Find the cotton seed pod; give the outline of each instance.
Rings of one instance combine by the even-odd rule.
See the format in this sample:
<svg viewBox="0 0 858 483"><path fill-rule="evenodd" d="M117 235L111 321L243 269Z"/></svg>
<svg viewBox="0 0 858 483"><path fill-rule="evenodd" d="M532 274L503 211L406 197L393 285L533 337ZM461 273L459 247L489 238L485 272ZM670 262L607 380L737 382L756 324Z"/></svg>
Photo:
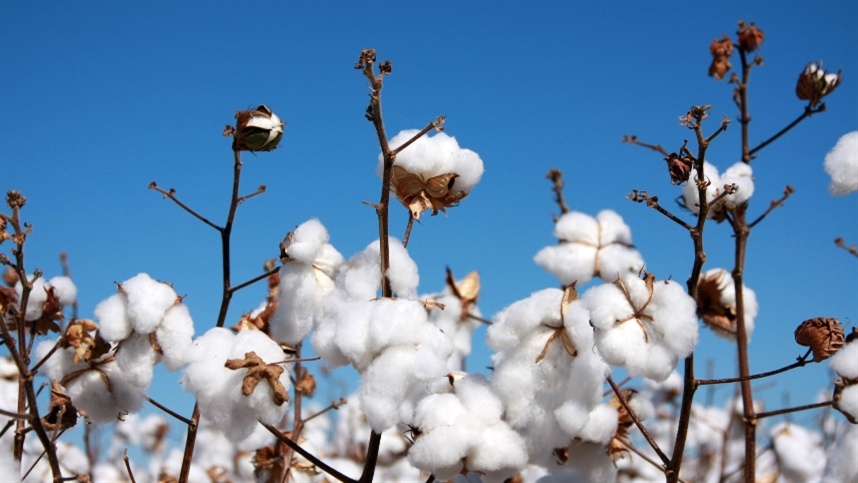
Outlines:
<svg viewBox="0 0 858 483"><path fill-rule="evenodd" d="M829 94L840 84L841 72L833 73L824 71L822 60L818 63L814 62L810 62L805 68L799 76L796 87L796 95L800 100L809 100L811 107L814 107L820 103L823 97Z"/></svg>
<svg viewBox="0 0 858 483"><path fill-rule="evenodd" d="M799 325L795 332L795 339L798 344L804 346L809 346L813 352L814 362L819 362L830 357L843 347L845 339L843 330L840 326L840 322L834 318L818 317L806 320Z"/></svg>
<svg viewBox="0 0 858 483"><path fill-rule="evenodd" d="M733 45L732 41L726 35L721 39L715 39L710 45L710 52L714 58L709 68L709 76L721 80L732 66L728 59L732 55Z"/></svg>
<svg viewBox="0 0 858 483"><path fill-rule="evenodd" d="M741 49L747 52L754 52L764 40L764 33L752 23L747 24L743 21L740 21L738 35L739 45Z"/></svg>
<svg viewBox="0 0 858 483"><path fill-rule="evenodd" d="M668 157L664 158L667 163L672 184L679 184L688 181L692 167L692 160L688 157L681 157L675 153L671 153Z"/></svg>
<svg viewBox="0 0 858 483"><path fill-rule="evenodd" d="M285 123L265 105L260 105L255 109L236 112L237 126L233 129L227 128L226 134L232 133L233 137L233 151L271 151L277 147L283 135Z"/></svg>

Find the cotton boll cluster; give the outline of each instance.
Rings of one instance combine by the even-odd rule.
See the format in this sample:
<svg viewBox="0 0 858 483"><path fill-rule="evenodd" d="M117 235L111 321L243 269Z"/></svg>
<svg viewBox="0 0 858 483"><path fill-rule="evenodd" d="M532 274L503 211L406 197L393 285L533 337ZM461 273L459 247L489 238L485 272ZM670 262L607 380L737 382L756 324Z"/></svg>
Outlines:
<svg viewBox="0 0 858 483"><path fill-rule="evenodd" d="M314 320L321 312L321 300L334 286L333 278L336 270L345 261L342 256L329 242L329 235L324 226L316 219L311 219L298 227L288 235L282 246L284 259L279 275L279 284L277 300L277 307L269 321L272 335L275 340L290 345L295 345L306 337L312 328Z"/></svg>
<svg viewBox="0 0 858 483"><path fill-rule="evenodd" d="M380 287L379 258L379 243L374 242L343 265L335 276L335 286L322 300L323 309L312 338L314 350L332 365L352 364L362 375L359 395L361 406L373 431L381 432L399 422L410 419L412 408L409 395L421 388L426 381L443 376L446 372L446 362L452 351L452 344L448 336L429 323L427 313L421 302L409 299L416 297L418 278L416 265L398 241L390 238L390 266L387 276L397 299L377 299L377 293Z"/></svg>
<svg viewBox="0 0 858 483"><path fill-rule="evenodd" d="M32 285L29 295L25 316L26 321L31 322L40 319L44 314L52 318L56 312L61 313L64 307L72 305L76 301L77 289L71 278L64 276L56 276L47 281L42 277L27 276ZM14 288L17 298L21 299L23 292L23 285L19 279ZM45 314L46 310L53 313Z"/></svg>
<svg viewBox="0 0 858 483"><path fill-rule="evenodd" d="M819 481L825 468L826 462L825 454L822 444L821 434L807 430L807 429L786 421L773 426L769 434L772 440L772 445L777 457L780 476L784 481Z"/></svg>
<svg viewBox="0 0 858 483"><path fill-rule="evenodd" d="M697 310L698 314L705 324L712 329L715 334L728 340L735 340L737 328L737 312L736 291L733 278L728 271L722 268L716 268L706 272L699 278L697 300ZM749 342L754 329L754 320L758 313L759 307L754 290L743 284L742 291L745 329Z"/></svg>
<svg viewBox="0 0 858 483"><path fill-rule="evenodd" d="M583 294L582 301L590 313L590 321L595 330L595 342L599 352L607 363L613 366L623 366L631 377L643 376L659 381L665 380L675 368L679 358L687 357L693 350L698 338L696 304L680 285L672 281L656 281L654 275L646 274L643 279L633 275L622 276L617 282L591 288Z"/></svg>
<svg viewBox="0 0 858 483"><path fill-rule="evenodd" d="M258 421L269 424L277 424L286 413L288 406L283 399L290 386L289 372L284 370L281 363L285 358L284 353L280 346L261 331L245 330L236 334L226 328L213 328L194 341L187 353L187 366L181 378L181 385L196 396L202 414L206 414L214 425L233 441L240 441L251 435ZM235 369L226 368L228 361ZM256 386L247 387L249 383L254 381ZM278 376L276 369L281 369Z"/></svg>
<svg viewBox="0 0 858 483"><path fill-rule="evenodd" d="M622 217L612 210L603 210L594 218L581 212L570 212L560 216L555 225L554 234L560 241L559 245L545 247L535 255L534 261L549 272L557 276L561 284L565 286L576 282L580 286L587 283L596 275L605 281L614 281L619 274L640 272L644 265L641 255L632 245L630 228L624 223Z"/></svg>
<svg viewBox="0 0 858 483"><path fill-rule="evenodd" d="M824 162L824 169L831 179L829 190L832 195L843 196L858 190L858 131L852 131L842 136L831 150L826 154Z"/></svg>
<svg viewBox="0 0 858 483"><path fill-rule="evenodd" d="M721 221L723 218L725 209L731 209L739 206L747 202L754 192L754 184L750 165L740 162L735 164L726 170L723 175L719 175L718 169L707 161L704 164L704 178L709 183L706 189L706 199L710 207L708 217ZM687 208L695 214L699 214L699 193L697 185L691 180L696 180L696 173L683 187L683 197ZM726 185L734 185L739 189L735 192L727 195L723 200L715 206L711 206L712 201L724 192Z"/></svg>
<svg viewBox="0 0 858 483"><path fill-rule="evenodd" d="M416 409L411 424L416 430L415 442L408 454L408 461L419 469L432 474L439 480L446 480L470 471L482 473L488 481L502 481L527 464L527 451L521 436L502 420L503 404L482 375L469 375L453 382L451 393L433 394L422 399Z"/></svg>
<svg viewBox="0 0 858 483"><path fill-rule="evenodd" d="M494 373L491 380L492 388L505 405L505 420L526 438L531 461L551 460L554 449L568 446L572 439L577 438L606 443L615 432L617 421L616 411L611 417L602 419L592 417L602 399L602 388L609 368L594 350L593 330L589 324L589 314L580 302L572 301L574 289L568 288L566 294L558 289L544 289L506 308L496 315L488 331L487 345L497 351L493 358Z"/></svg>

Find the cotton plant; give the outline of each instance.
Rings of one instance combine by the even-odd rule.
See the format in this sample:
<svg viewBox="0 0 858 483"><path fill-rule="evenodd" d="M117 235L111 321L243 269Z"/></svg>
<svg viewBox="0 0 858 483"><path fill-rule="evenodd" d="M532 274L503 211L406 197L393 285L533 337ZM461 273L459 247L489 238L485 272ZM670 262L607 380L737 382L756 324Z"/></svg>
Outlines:
<svg viewBox="0 0 858 483"><path fill-rule="evenodd" d="M317 353L334 366L350 363L362 375L359 393L360 404L372 429L380 433L398 423L410 419L412 409L409 396L420 388L426 381L443 376L446 372L446 362L452 352L452 341L439 328L429 323L427 311L422 302L416 299L419 278L416 265L398 241L390 238L390 266L387 275L396 298L376 298L380 286L379 261L379 242L375 242L343 264L336 274L334 287L322 300L323 309L317 320L317 326L311 340Z"/></svg>
<svg viewBox="0 0 858 483"><path fill-rule="evenodd" d="M257 330L244 330L237 333L225 328L215 327L193 341L187 355L187 364L180 381L184 389L195 394L201 413L206 414L213 424L232 441L242 441L252 434L259 421L266 424L278 424L288 409L288 391L291 386L289 372L284 369L285 356L281 347L266 334Z"/></svg>
<svg viewBox="0 0 858 483"><path fill-rule="evenodd" d="M280 269L276 309L269 320L271 333L274 340L292 346L304 339L312 329L315 319L321 314L322 297L334 288L333 277L338 267L344 263L344 258L329 242L329 235L326 229L318 219L312 219L304 223L288 234L281 246L281 258L283 263Z"/></svg>
<svg viewBox="0 0 858 483"><path fill-rule="evenodd" d="M576 283L580 286L586 284L594 277L598 277L605 281L613 281L622 274L639 272L644 266L643 258L632 243L631 231L620 215L611 210L602 210L595 218L584 213L574 211L563 214L555 223L554 234L560 244L543 248L533 257L536 263L557 277L563 286Z"/></svg>
<svg viewBox="0 0 858 483"><path fill-rule="evenodd" d="M602 400L603 385L609 368L594 349L593 330L589 323L589 314L577 297L574 287L568 287L565 291L553 288L541 290L499 312L488 330L487 344L497 352L492 359L494 371L491 380L491 386L505 406L504 419L526 438L531 461L540 461L550 456L556 448L566 447L575 437L606 444L616 428L617 421L616 412L604 421L596 422L592 415ZM584 436L585 431L595 432L602 423L605 436L595 440Z"/></svg>
<svg viewBox="0 0 858 483"><path fill-rule="evenodd" d="M727 210L734 209L748 202L754 191L753 170L748 163L739 162L733 165L720 175L718 170L712 163L704 161L704 181L707 185L705 191L706 201L710 208L707 217L722 221ZM699 192L696 180L696 173L692 173L691 179L683 185L683 198L686 208L696 215L700 211ZM722 196L717 203L712 207L713 201Z"/></svg>
<svg viewBox="0 0 858 483"><path fill-rule="evenodd" d="M76 301L77 293L77 288L71 279L66 276L55 276L48 280L41 277L35 277L28 274L28 279L32 285L28 298L25 316L26 322L34 322L44 318L48 324L62 317L62 311L64 307L70 306ZM13 288L19 301L23 293L23 285L19 279ZM59 331L58 325L53 331Z"/></svg>
<svg viewBox="0 0 858 483"><path fill-rule="evenodd" d="M831 194L837 196L844 196L858 190L858 131L852 131L839 138L836 144L826 155L824 159L824 169L831 179L829 189Z"/></svg>
<svg viewBox="0 0 858 483"><path fill-rule="evenodd" d="M642 278L636 275L625 275L612 284L605 284L588 289L582 296L581 301L590 314L590 322L595 330L595 344L600 354L609 365L624 367L630 377L643 376L658 381L664 381L675 368L679 359L686 357L693 351L698 339L698 329L695 302L678 283L671 281L657 281L653 274L645 274Z"/></svg>
<svg viewBox="0 0 858 483"><path fill-rule="evenodd" d="M735 341L737 328L737 312L736 291L733 278L729 272L722 268L714 268L703 273L699 279L697 297L697 313L706 325L717 335L728 340ZM744 312L744 326L749 342L754 329L754 321L758 313L759 308L755 292L743 283L742 293Z"/></svg>
<svg viewBox="0 0 858 483"><path fill-rule="evenodd" d="M527 463L528 456L525 443L520 434L512 429L502 418L504 411L503 404L483 375L472 374L459 378L450 378L450 392L432 394L422 399L416 407L411 424L414 443L408 453L408 462L439 480L449 480L460 474L475 472L482 474L487 481L502 481L512 476Z"/></svg>
<svg viewBox="0 0 858 483"><path fill-rule="evenodd" d="M411 213L415 220L424 212L430 209L433 215L457 204L468 195L481 178L484 170L483 163L478 154L468 149L461 148L455 138L441 132L433 136L425 135L421 136L396 155L392 170L391 189L399 200ZM418 134L420 130L404 130L389 140L392 149L398 148ZM383 158L380 154L377 171L382 174Z"/></svg>

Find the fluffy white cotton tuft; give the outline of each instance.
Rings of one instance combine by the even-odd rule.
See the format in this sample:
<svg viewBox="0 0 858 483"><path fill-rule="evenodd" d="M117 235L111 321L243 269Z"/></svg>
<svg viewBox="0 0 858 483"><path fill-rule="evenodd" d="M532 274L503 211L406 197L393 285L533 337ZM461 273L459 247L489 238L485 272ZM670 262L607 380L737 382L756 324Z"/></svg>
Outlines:
<svg viewBox="0 0 858 483"><path fill-rule="evenodd" d="M410 173L421 175L426 179L448 173L455 173L459 175L450 189L452 193L464 192L468 194L481 178L484 170L483 162L477 154L471 150L460 148L455 138L442 132L431 135L423 135L397 155L394 164L403 168ZM392 149L397 148L415 136L420 130L404 130L392 138L389 143ZM381 173L383 166L383 158L379 156L378 172Z"/></svg>
<svg viewBox="0 0 858 483"><path fill-rule="evenodd" d="M141 273L121 284L121 290L127 296L127 311L133 330L144 335L154 332L169 307L176 303L178 298L176 293L169 284L152 279L148 274Z"/></svg>
<svg viewBox="0 0 858 483"><path fill-rule="evenodd" d="M852 131L842 136L831 150L825 157L824 164L825 171L831 177L831 183L828 189L832 195L843 196L858 190L858 131Z"/></svg>
<svg viewBox="0 0 858 483"><path fill-rule="evenodd" d="M785 481L819 481L825 468L826 459L822 443L822 435L808 430L802 427L787 421L775 425L770 432L774 449L779 463L780 476Z"/></svg>
<svg viewBox="0 0 858 483"><path fill-rule="evenodd" d="M580 286L588 282L595 276L612 281L620 274L640 272L644 264L641 254L632 245L630 228L624 223L622 217L612 210L603 210L594 218L580 212L569 212L560 217L555 225L554 233L560 244L546 247L536 254L534 261L549 272L557 276L562 285L569 285L575 282Z"/></svg>

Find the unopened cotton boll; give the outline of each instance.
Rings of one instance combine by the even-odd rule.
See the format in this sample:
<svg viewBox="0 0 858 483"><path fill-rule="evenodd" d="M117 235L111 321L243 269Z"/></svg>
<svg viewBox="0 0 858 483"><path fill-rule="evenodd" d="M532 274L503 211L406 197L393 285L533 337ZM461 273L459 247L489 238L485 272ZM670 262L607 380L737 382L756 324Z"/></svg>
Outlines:
<svg viewBox="0 0 858 483"><path fill-rule="evenodd" d="M825 157L824 164L824 169L831 179L829 190L832 195L843 196L858 190L858 131L852 131L842 136L831 150Z"/></svg>

